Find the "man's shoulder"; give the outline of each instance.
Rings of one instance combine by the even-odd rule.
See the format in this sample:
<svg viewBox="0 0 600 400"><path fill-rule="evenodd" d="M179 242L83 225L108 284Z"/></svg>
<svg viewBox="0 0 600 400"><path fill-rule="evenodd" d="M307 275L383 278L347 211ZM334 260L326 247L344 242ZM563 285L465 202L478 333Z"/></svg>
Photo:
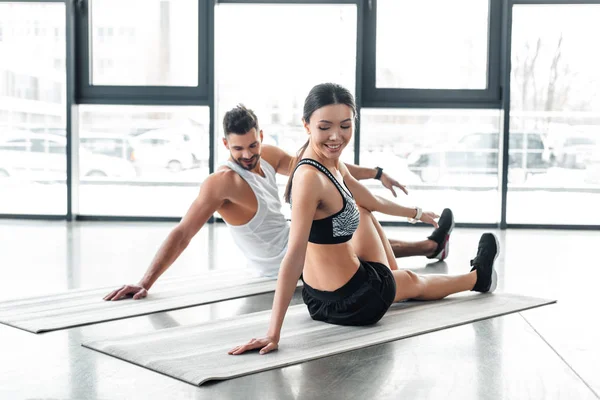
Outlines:
<svg viewBox="0 0 600 400"><path fill-rule="evenodd" d="M293 157L288 152L281 148L273 145L266 144L262 146L262 157L268 159L272 159L276 161L289 157Z"/></svg>
<svg viewBox="0 0 600 400"><path fill-rule="evenodd" d="M278 173L282 173L284 175L288 175L289 171L288 170L290 163L295 160L295 157L291 155L284 150L276 146L270 145L263 145L263 149L262 151L261 158L270 164Z"/></svg>
<svg viewBox="0 0 600 400"><path fill-rule="evenodd" d="M241 179L241 178L240 174L233 169L226 165L223 165L218 168L212 175L213 175L218 178L215 179L223 180L227 181L228 180L236 180Z"/></svg>
<svg viewBox="0 0 600 400"><path fill-rule="evenodd" d="M226 166L222 166L216 171L210 175L205 182L209 182L211 186L212 185L224 189L229 189L244 181L238 173L232 169Z"/></svg>
<svg viewBox="0 0 600 400"><path fill-rule="evenodd" d="M283 150L276 146L268 144L263 144L262 147L262 152L263 156L265 154L269 155L276 154L283 152Z"/></svg>
<svg viewBox="0 0 600 400"><path fill-rule="evenodd" d="M283 151L277 147L270 145L262 145L261 159L265 161L274 168L276 168L279 161L282 156Z"/></svg>

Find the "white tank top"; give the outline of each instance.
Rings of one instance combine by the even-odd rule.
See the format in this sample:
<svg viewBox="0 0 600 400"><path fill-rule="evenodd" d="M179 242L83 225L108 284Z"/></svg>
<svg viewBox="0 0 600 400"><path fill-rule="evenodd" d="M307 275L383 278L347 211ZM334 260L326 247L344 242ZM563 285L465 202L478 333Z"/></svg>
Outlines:
<svg viewBox="0 0 600 400"><path fill-rule="evenodd" d="M261 158L260 161L265 177L244 169L234 162L228 160L225 165L240 175L249 185L256 197L258 206L256 214L249 222L243 225L228 225L235 243L241 249L248 261L248 266L262 276L269 277L277 277L281 261L286 253L289 234L289 226L281 210L282 206L277 186L275 169L267 162Z"/></svg>

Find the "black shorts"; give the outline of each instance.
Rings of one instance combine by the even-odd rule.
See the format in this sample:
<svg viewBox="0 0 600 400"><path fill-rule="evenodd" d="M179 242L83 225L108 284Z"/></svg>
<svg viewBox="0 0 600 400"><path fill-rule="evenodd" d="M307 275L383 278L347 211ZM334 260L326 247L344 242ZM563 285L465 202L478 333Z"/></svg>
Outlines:
<svg viewBox="0 0 600 400"><path fill-rule="evenodd" d="M393 302L396 294L396 284L391 270L382 263L361 261L357 272L345 285L334 291L323 291L312 288L304 282L302 293L303 299L308 308L310 315L314 320L323 321L331 324L356 326L373 324L379 321L387 311Z"/></svg>

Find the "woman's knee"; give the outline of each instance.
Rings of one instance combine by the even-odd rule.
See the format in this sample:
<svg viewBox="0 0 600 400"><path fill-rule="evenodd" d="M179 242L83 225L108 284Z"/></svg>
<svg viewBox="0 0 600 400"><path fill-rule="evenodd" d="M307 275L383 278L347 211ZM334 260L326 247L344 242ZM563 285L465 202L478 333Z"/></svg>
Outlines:
<svg viewBox="0 0 600 400"><path fill-rule="evenodd" d="M371 211L363 207L359 206L358 205L358 209L360 218L360 224L371 226L375 228L377 231L376 220Z"/></svg>
<svg viewBox="0 0 600 400"><path fill-rule="evenodd" d="M368 233L369 236L377 232L376 226L374 226L371 212L364 207L358 206L358 208L360 219L359 226L358 230L360 234Z"/></svg>
<svg viewBox="0 0 600 400"><path fill-rule="evenodd" d="M407 270L403 270L401 271L394 271L394 275L396 283L396 296L395 301L398 301L415 298L421 295L423 290L423 283L422 279L418 275L411 271Z"/></svg>
<svg viewBox="0 0 600 400"><path fill-rule="evenodd" d="M411 286L417 287L422 285L422 281L419 275L418 275L412 271L408 270L405 271L408 278L407 280Z"/></svg>
<svg viewBox="0 0 600 400"><path fill-rule="evenodd" d="M359 205L357 205L358 210L361 218L371 218L372 216L372 212L369 210Z"/></svg>

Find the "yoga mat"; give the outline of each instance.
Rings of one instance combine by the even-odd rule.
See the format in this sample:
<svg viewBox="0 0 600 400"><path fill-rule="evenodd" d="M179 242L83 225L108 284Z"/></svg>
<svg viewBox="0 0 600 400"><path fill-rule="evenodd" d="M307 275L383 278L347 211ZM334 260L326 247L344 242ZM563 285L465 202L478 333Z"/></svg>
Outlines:
<svg viewBox="0 0 600 400"><path fill-rule="evenodd" d="M376 325L365 327L349 327L332 325L311 320L305 305L297 305L289 308L283 327L279 350L263 355L253 352L236 356L228 355L227 351L256 337L263 337L267 330L271 311L259 312L222 320L188 326L170 328L144 334L131 335L86 343L83 346L121 359L194 385L201 385L207 381L229 379L258 372L287 366L348 351L456 326L554 303L555 301L508 294L469 294L431 302L407 302L395 304Z"/></svg>
<svg viewBox="0 0 600 400"><path fill-rule="evenodd" d="M152 288L146 298L139 300L126 299L112 302L106 301L102 298L119 285L101 288L72 290L60 293L0 302L0 323L8 325L34 333L38 333L159 312L178 309L259 294L273 292L276 286L276 278L260 278L247 271L241 270L229 270L227 271L211 271L198 275L160 280Z"/></svg>

